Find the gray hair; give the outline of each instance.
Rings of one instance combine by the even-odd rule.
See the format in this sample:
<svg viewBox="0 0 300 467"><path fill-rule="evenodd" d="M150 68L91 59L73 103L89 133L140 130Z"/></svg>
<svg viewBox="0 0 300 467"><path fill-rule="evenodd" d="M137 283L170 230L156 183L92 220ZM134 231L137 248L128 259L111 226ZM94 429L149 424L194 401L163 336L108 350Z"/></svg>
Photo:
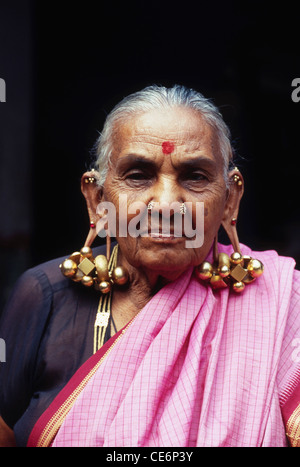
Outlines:
<svg viewBox="0 0 300 467"><path fill-rule="evenodd" d="M109 167L110 158L113 150L112 144L113 138L113 134L116 124L120 124L122 120L157 108L186 107L198 111L209 125L215 130L219 141L219 147L224 163L224 179L228 184L228 170L233 158L233 151L230 140L230 131L225 123L221 114L211 100L206 98L200 93L180 85L176 85L171 88L167 88L162 86L153 85L126 97L114 107L107 117L101 134L96 142L94 149L96 158L94 168L99 172L100 176L98 183L101 187L105 181Z"/></svg>

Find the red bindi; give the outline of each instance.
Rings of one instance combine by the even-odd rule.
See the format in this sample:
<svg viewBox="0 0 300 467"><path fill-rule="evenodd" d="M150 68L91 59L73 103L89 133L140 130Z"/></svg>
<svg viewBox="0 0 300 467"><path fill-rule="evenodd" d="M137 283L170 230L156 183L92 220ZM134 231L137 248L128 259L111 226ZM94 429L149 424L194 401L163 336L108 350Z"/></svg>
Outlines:
<svg viewBox="0 0 300 467"><path fill-rule="evenodd" d="M162 143L162 150L164 154L169 154L173 152L174 150L174 145L173 143L169 141L166 141Z"/></svg>

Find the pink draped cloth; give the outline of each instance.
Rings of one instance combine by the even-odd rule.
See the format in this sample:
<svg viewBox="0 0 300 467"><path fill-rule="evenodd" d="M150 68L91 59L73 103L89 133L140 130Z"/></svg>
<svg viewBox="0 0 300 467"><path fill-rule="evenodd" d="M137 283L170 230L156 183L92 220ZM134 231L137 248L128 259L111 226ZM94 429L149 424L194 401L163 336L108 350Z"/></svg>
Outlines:
<svg viewBox="0 0 300 467"><path fill-rule="evenodd" d="M299 366L295 344L300 336L299 304L300 274L294 270L293 259L279 257L274 251L254 252L242 245L242 252L261 260L265 267L264 275L248 286L242 294L235 294L226 289L214 293L210 287L199 283L190 269L176 281L161 289L141 311L102 363L81 393L65 419L54 440L53 446L158 446L162 447L195 446L288 446L281 408L281 400L288 390L290 379ZM231 254L233 248L221 246L219 250Z"/></svg>

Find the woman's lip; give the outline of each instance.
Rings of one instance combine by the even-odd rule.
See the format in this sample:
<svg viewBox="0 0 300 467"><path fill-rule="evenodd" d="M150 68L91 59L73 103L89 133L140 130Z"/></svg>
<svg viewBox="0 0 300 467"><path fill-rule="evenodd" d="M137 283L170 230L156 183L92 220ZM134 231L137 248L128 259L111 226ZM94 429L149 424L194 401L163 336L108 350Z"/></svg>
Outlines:
<svg viewBox="0 0 300 467"><path fill-rule="evenodd" d="M150 232L149 235L150 236L153 238L175 238L173 233L167 232L163 233L165 232Z"/></svg>
<svg viewBox="0 0 300 467"><path fill-rule="evenodd" d="M149 238L151 242L163 243L168 244L166 243L172 244L179 243L186 239L185 238L184 236L174 236L174 234L159 232L154 232L147 234L145 238Z"/></svg>
<svg viewBox="0 0 300 467"><path fill-rule="evenodd" d="M140 233L140 236L144 237L161 238L181 238L185 236L183 235L175 235L173 231L146 231Z"/></svg>
<svg viewBox="0 0 300 467"><path fill-rule="evenodd" d="M185 241L184 237L178 237L167 235L169 236L161 236L163 235L156 236L150 235L149 237L151 242L165 244L172 244L181 243L184 239Z"/></svg>
<svg viewBox="0 0 300 467"><path fill-rule="evenodd" d="M186 239L186 236L183 234L179 235L175 235L175 234L172 228L170 231L160 231L156 230L152 231L151 230L147 231L144 231L140 232L140 236L146 238L150 238L154 240L155 241L166 242L170 242L181 241L182 239Z"/></svg>

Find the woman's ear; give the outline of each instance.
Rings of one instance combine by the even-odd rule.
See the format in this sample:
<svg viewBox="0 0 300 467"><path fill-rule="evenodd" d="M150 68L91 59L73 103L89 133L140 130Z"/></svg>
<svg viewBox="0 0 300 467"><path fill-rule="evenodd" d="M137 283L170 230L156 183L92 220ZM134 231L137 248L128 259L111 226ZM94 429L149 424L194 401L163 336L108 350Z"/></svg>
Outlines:
<svg viewBox="0 0 300 467"><path fill-rule="evenodd" d="M235 168L229 172L229 181L228 196L226 202L222 221L222 225L226 232L232 244L235 251L240 251L239 242L236 227L238 217L240 202L243 195L244 189L244 180L240 172L237 168Z"/></svg>
<svg viewBox="0 0 300 467"><path fill-rule="evenodd" d="M99 214L97 214L97 207L102 199L103 193L102 189L97 182L99 177L99 173L93 170L84 173L81 179L81 190L85 198L89 217L90 224L90 228L88 236L85 243L85 246L91 246L94 240L97 235L96 228L97 221L99 220Z"/></svg>

